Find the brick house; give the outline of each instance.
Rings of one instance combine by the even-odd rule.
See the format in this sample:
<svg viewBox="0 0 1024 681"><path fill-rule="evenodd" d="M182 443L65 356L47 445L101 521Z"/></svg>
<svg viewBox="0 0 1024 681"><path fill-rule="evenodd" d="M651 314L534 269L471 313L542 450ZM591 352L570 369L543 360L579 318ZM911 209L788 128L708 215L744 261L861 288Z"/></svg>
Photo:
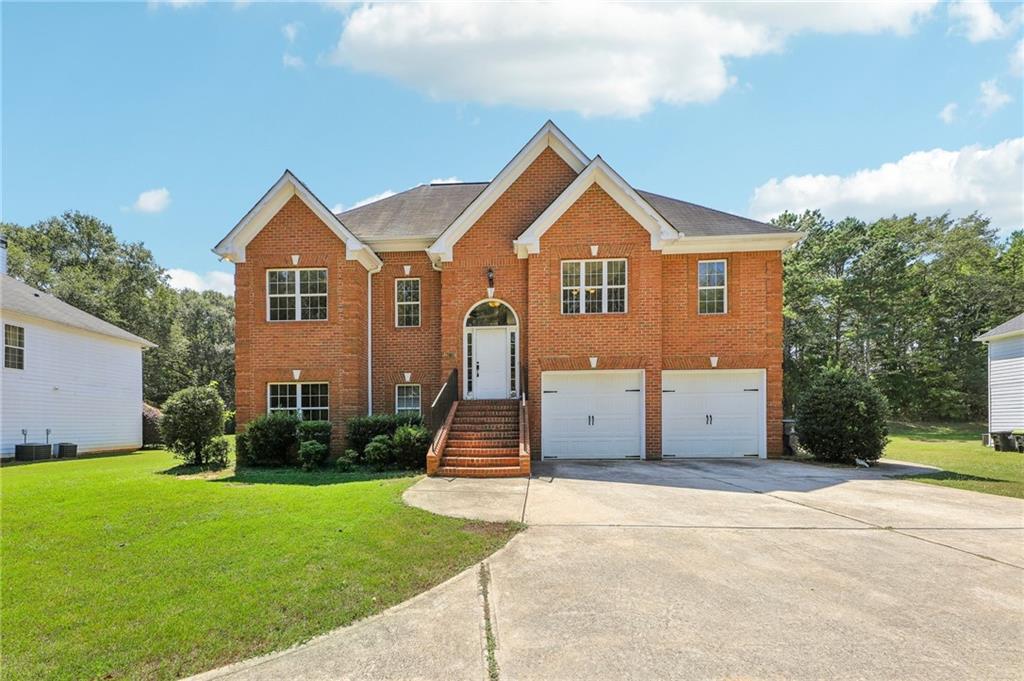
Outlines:
<svg viewBox="0 0 1024 681"><path fill-rule="evenodd" d="M288 170L213 250L236 265L236 399L239 424L270 410L298 410L305 418L330 419L340 434L351 416L383 412L419 412L438 431L427 461L428 472L449 475L528 475L531 459L774 456L782 451L782 255L802 234L630 187L601 157L589 158L549 121L490 182L426 185L335 215Z"/></svg>

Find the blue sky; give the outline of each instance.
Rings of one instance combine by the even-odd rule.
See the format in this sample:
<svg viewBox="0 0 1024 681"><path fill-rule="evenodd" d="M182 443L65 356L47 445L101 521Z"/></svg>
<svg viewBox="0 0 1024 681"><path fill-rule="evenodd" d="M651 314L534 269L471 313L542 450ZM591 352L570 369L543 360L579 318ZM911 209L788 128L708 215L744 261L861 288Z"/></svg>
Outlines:
<svg viewBox="0 0 1024 681"><path fill-rule="evenodd" d="M727 5L577 5L361 5L174 2L2 4L2 219L26 225L72 208L93 214L112 224L119 238L144 241L180 285L229 289L230 265L218 262L209 250L288 167L330 206L346 205L436 179L488 180L549 117L589 155L600 154L636 187L763 219L787 208L821 207L830 216L983 211L1005 232L1023 223L1022 11L1017 4Z"/></svg>

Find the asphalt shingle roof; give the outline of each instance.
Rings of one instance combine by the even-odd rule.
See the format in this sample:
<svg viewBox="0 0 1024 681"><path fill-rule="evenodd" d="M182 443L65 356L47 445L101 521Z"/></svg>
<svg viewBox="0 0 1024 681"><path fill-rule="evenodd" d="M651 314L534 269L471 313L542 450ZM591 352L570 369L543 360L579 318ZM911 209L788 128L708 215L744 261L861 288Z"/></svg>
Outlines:
<svg viewBox="0 0 1024 681"><path fill-rule="evenodd" d="M343 224L361 240L437 238L487 186L486 182L473 183L420 185L409 190L338 214ZM719 236L785 233L790 230L661 195L638 190L639 194L674 227L686 236Z"/></svg>
<svg viewBox="0 0 1024 681"><path fill-rule="evenodd" d="M979 336L974 340L979 341L987 340L992 337L999 336L1015 332L1024 331L1024 313L1017 316Z"/></svg>
<svg viewBox="0 0 1024 681"><path fill-rule="evenodd" d="M155 344L81 310L5 274L0 274L0 309L13 311L25 315L100 334L133 342L146 347L155 347Z"/></svg>
<svg viewBox="0 0 1024 681"><path fill-rule="evenodd" d="M413 238L437 238L484 189L488 183L437 184L421 185L386 198L337 214L343 224L361 240L370 240Z"/></svg>

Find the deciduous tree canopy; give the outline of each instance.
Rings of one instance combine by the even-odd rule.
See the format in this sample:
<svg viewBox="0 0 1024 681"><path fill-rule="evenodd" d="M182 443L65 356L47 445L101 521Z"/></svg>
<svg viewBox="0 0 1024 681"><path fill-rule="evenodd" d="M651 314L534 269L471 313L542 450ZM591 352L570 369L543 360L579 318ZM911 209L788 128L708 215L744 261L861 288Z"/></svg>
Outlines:
<svg viewBox="0 0 1024 681"><path fill-rule="evenodd" d="M1024 231L1016 231L1006 240L1000 240L986 219L976 214L954 221L946 217L893 217L869 223L849 218L838 222L826 221L818 211L801 215L783 214L776 223L809 233L805 240L785 255L785 400L788 413L811 377L831 362L852 368L873 380L898 416L923 419L963 419L984 417L987 407L985 347L972 339L990 328L1024 311Z"/></svg>

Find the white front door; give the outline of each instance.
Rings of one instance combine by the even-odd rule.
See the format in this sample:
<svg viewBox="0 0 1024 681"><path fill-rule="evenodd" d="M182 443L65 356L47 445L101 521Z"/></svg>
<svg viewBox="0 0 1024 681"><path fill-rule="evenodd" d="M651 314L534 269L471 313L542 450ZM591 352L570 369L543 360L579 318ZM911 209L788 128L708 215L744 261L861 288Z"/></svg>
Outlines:
<svg viewBox="0 0 1024 681"><path fill-rule="evenodd" d="M542 458L576 459L591 458L642 458L643 396L643 373L639 371L599 371L543 372L542 377Z"/></svg>
<svg viewBox="0 0 1024 681"><path fill-rule="evenodd" d="M665 457L728 457L764 455L764 370L700 370L696 371L665 371L662 375L662 450Z"/></svg>
<svg viewBox="0 0 1024 681"><path fill-rule="evenodd" d="M504 328L478 328L471 331L473 335L472 344L472 398L477 399L504 399L509 398L508 378L510 370L508 330Z"/></svg>

